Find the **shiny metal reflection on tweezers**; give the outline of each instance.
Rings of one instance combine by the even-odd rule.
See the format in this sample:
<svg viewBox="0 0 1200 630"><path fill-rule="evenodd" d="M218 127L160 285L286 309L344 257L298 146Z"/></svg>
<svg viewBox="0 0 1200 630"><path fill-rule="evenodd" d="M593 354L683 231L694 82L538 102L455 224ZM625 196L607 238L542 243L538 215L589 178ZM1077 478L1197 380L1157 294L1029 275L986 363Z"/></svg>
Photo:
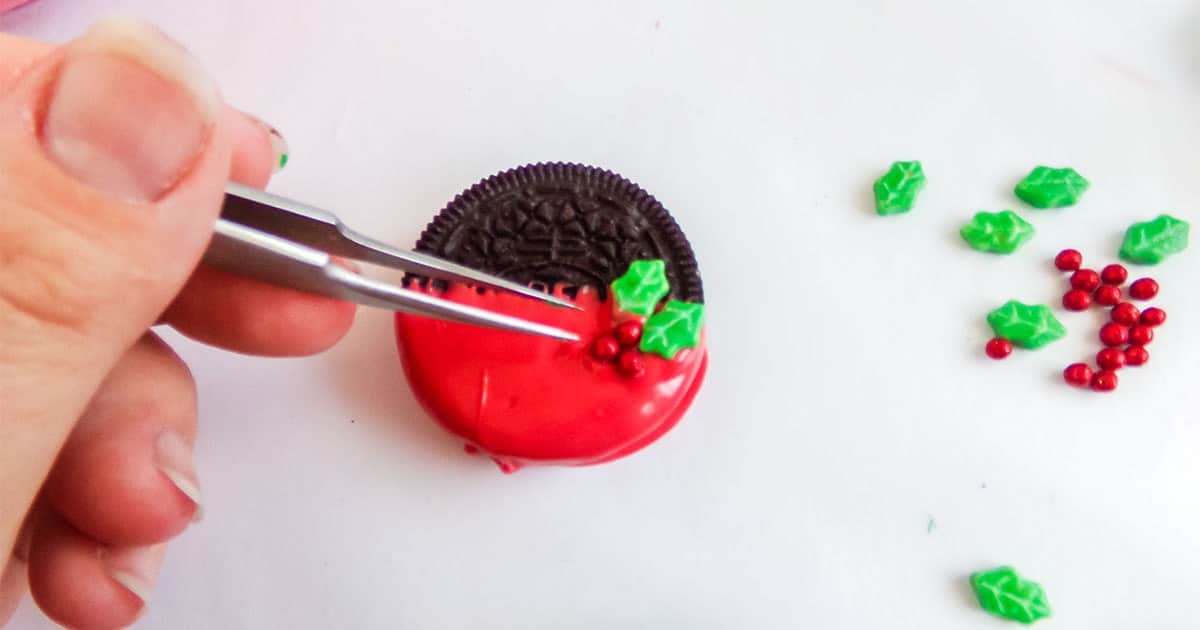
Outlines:
<svg viewBox="0 0 1200 630"><path fill-rule="evenodd" d="M566 308L578 309L568 301L431 256L395 248L355 232L327 211L262 191L232 183L227 186L221 216L215 225L213 239L204 256L204 263L222 270L280 286L361 304L462 323L549 337L567 341L577 341L579 335L553 327L449 301L360 275L335 263L333 256L390 267L434 279L466 283L514 293Z"/></svg>

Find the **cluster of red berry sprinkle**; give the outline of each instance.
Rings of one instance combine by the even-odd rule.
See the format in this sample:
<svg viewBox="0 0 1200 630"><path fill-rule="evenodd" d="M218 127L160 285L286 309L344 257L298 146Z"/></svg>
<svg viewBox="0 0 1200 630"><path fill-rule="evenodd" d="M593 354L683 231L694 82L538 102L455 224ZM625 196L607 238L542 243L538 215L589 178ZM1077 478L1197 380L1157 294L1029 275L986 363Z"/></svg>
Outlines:
<svg viewBox="0 0 1200 630"><path fill-rule="evenodd" d="M615 361L618 371L629 378L638 378L645 374L645 363L638 348L643 332L643 323L638 320L628 320L621 323L609 334L602 335L595 340L591 348L591 355L598 361L606 363Z"/></svg>
<svg viewBox="0 0 1200 630"><path fill-rule="evenodd" d="M1074 363L1063 371L1064 379L1070 385L1106 392L1116 390L1118 383L1117 371L1125 366L1141 366L1149 361L1150 356L1146 346L1154 339L1154 328L1166 321L1166 312L1156 306L1141 310L1132 303L1123 301L1122 286L1128 278L1128 271L1122 265L1112 264L1105 267L1098 273L1091 269L1082 268L1082 255L1077 250L1067 249L1057 255L1054 262L1059 271L1071 272L1070 281L1071 288L1063 297L1063 306L1070 311L1083 311L1093 304L1110 307L1110 321L1104 324L1099 331L1099 338L1104 347L1096 356L1097 371L1084 363ZM1128 288L1129 297L1136 300L1150 300L1158 294L1159 284L1149 277L1133 281Z"/></svg>

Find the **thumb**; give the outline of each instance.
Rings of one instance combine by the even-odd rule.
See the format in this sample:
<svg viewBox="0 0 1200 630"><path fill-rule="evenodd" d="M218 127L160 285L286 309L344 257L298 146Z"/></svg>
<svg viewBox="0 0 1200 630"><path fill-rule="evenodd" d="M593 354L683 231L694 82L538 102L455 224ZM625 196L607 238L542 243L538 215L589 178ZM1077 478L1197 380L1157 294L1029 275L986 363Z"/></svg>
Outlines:
<svg viewBox="0 0 1200 630"><path fill-rule="evenodd" d="M18 524L74 422L117 358L151 325L184 283L208 243L229 171L231 149L224 107L214 84L183 49L154 28L134 21L111 19L97 23L82 36L39 60L6 88L0 80L0 463L0 557L6 557Z"/></svg>

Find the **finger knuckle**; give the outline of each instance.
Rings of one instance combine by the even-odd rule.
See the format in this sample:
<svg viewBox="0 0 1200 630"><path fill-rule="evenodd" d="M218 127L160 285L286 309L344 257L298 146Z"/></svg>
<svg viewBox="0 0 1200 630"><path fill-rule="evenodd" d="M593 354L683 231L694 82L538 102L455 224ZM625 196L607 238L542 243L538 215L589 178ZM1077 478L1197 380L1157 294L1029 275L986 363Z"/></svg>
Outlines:
<svg viewBox="0 0 1200 630"><path fill-rule="evenodd" d="M0 315L9 325L16 326L20 321L79 332L91 332L110 306L129 299L153 284L153 274L125 250L74 229L64 229L47 216L22 208L0 207L4 220L0 222Z"/></svg>

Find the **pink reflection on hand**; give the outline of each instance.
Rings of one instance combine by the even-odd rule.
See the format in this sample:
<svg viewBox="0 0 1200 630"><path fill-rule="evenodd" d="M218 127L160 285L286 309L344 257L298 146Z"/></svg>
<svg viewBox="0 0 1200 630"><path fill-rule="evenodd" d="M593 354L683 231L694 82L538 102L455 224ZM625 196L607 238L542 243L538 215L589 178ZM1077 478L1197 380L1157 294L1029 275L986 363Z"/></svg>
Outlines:
<svg viewBox="0 0 1200 630"><path fill-rule="evenodd" d="M3 13L11 9L18 7L32 0L0 0L0 13Z"/></svg>

